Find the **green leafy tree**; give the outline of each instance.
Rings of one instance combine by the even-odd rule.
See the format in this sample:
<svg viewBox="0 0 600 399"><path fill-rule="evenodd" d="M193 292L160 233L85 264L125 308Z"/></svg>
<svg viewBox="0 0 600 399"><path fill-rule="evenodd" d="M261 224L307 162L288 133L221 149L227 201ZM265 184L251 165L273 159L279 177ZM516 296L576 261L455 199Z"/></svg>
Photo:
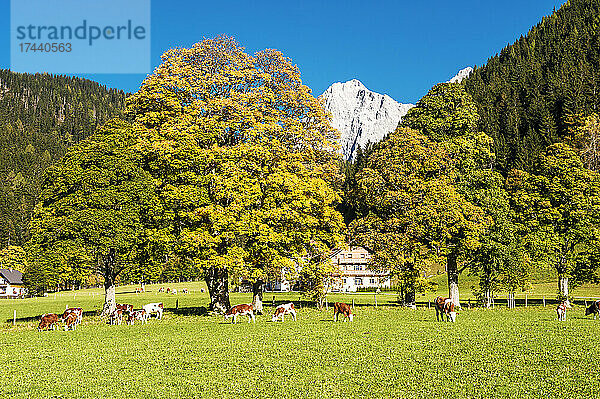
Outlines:
<svg viewBox="0 0 600 399"><path fill-rule="evenodd" d="M531 174L523 171L515 170L511 173L507 181L507 186L511 194L512 205L516 212L517 218L527 236L527 244L532 256L553 266L557 273L559 298L569 299L569 287L574 283L570 279L579 275L582 267L589 270L588 262L593 262L593 270L598 268L597 259L594 255L600 237L598 227L600 212L600 177L597 173L585 168L578 152L565 144L558 143L550 146L538 159Z"/></svg>
<svg viewBox="0 0 600 399"><path fill-rule="evenodd" d="M454 185L459 194L468 200L475 200L481 197L475 192L481 189L477 186L470 186L469 182L478 178L478 174L491 172L495 157L492 148L493 143L491 138L484 133L476 131L479 118L476 107L471 97L465 90L463 86L457 83L440 83L432 88L407 114L403 119L402 125L418 130L434 141L440 144L445 150L452 162L445 177L449 179L449 183ZM459 306L459 275L472 261L474 251L462 251L458 250L448 252L446 268L448 278L449 296ZM481 230L478 234L485 235L485 230ZM490 215L486 214L485 220L490 220ZM486 204L474 202L476 206ZM455 242L452 246L459 248Z"/></svg>
<svg viewBox="0 0 600 399"><path fill-rule="evenodd" d="M0 251L0 269L12 269L20 271L23 273L27 272L28 268L27 254L23 248L19 246L9 246Z"/></svg>
<svg viewBox="0 0 600 399"><path fill-rule="evenodd" d="M207 39L189 48L171 49L164 54L162 64L143 83L139 91L128 98L128 116L153 132L144 145L151 173L162 182L161 195L168 207L176 243L175 250L180 262L201 270L208 286L211 310L222 311L230 306L228 288L230 278L246 278L255 284L255 302L259 308L263 281L291 264L288 258L308 247L311 239L335 246L341 225L333 207L339 201L333 189L341 184L334 140L337 135L320 103L302 83L298 68L278 51L266 50L250 55L232 38L221 36L214 39Z"/></svg>
<svg viewBox="0 0 600 399"><path fill-rule="evenodd" d="M91 137L70 148L64 158L48 170L45 177L41 196L32 221L32 238L29 244L32 256L32 280L39 287L45 288L61 279L83 281L88 276L97 274L103 277L105 290L104 314L115 309L115 281L136 263L140 248L147 243L150 233L158 231L163 209L155 194L157 183L142 167L142 155L133 148L144 129L136 128L123 121L114 120L107 123Z"/></svg>
<svg viewBox="0 0 600 399"><path fill-rule="evenodd" d="M402 279L402 285L406 287L404 301L409 305L414 304L416 287L421 285L418 280L422 273L422 265L445 258L449 266L458 270L458 262L479 246L479 237L488 222L481 211L470 203L456 190L453 181L453 165L444 146L411 129L400 127L387 140L377 145L365 161L365 168L358 173L356 192L352 194L356 202L358 218L352 222L350 229L357 243L370 249L374 254L372 261L373 267L389 271ZM452 297L458 302L458 291Z"/></svg>

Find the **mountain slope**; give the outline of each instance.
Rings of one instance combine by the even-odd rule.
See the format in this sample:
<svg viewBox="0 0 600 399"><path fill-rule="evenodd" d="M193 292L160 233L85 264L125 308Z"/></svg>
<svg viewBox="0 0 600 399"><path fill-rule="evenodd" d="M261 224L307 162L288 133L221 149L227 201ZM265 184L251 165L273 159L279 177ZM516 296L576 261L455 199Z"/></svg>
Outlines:
<svg viewBox="0 0 600 399"><path fill-rule="evenodd" d="M455 76L446 82L447 83L460 83L469 76L473 72L473 68L471 67L468 67L461 69Z"/></svg>
<svg viewBox="0 0 600 399"><path fill-rule="evenodd" d="M97 83L85 79L45 74L25 74L15 73L8 70L0 70L0 248L10 245L22 245L28 238L28 225L33 208L37 200L44 170L53 162L62 156L69 146L93 133L96 127L108 119L122 114L125 96L123 92L101 86Z"/></svg>
<svg viewBox="0 0 600 399"><path fill-rule="evenodd" d="M381 141L389 132L395 130L400 120L414 104L402 104L397 102L389 96L373 92L367 89L360 81L354 79L344 83L334 83L322 94L325 109L332 114L332 124L340 133L340 140L341 152L345 160L352 160L360 145L363 149L369 142L374 143Z"/></svg>
<svg viewBox="0 0 600 399"><path fill-rule="evenodd" d="M494 138L498 166L505 171L515 167L528 169L539 152L550 144L564 139L568 135L571 121L581 114L585 115L600 110L600 39L598 28L600 21L600 0L570 0L550 16L546 17L515 43L504 48L500 53L489 59L486 65L477 69L464 81L465 87L476 102L481 120L479 128Z"/></svg>

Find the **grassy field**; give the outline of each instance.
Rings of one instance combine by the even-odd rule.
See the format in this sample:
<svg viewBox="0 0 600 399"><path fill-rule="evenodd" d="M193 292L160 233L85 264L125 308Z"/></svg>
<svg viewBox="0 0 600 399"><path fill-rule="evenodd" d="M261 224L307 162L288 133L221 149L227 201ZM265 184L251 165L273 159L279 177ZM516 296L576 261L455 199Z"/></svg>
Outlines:
<svg viewBox="0 0 600 399"><path fill-rule="evenodd" d="M100 290L85 290L16 301L0 301L0 321L10 319L15 308L20 321L14 327L5 322L0 334L5 362L0 380L3 392L13 398L51 397L70 398L222 398L350 398L598 398L600 393L597 341L600 334L600 321L584 317L582 306L570 311L565 322L557 323L554 306L488 310L474 309L461 311L455 324L435 322L435 312L429 309L407 310L395 305L395 295L380 295L375 309L372 295L333 295L330 300L356 301L356 317L353 323L332 323L332 310L322 311L306 306L299 309L298 322L270 323L270 316L258 316L255 324L241 323L234 325L224 322L222 317L205 315L203 308L208 302L207 293L200 293L200 284L171 284L176 288L189 287L191 294L175 296L157 293L158 286L148 286L149 293L135 295L132 287L118 287L118 302L131 303L138 307L147 302L163 301L168 309L162 321L152 320L145 326L109 326L91 312L100 308L103 297ZM76 331L36 332L37 316L48 311L61 312L66 305L82 307L90 312ZM276 294L276 301L298 300L298 294ZM232 294L232 303L249 302L248 294ZM273 294L266 294L265 299L270 306Z"/></svg>

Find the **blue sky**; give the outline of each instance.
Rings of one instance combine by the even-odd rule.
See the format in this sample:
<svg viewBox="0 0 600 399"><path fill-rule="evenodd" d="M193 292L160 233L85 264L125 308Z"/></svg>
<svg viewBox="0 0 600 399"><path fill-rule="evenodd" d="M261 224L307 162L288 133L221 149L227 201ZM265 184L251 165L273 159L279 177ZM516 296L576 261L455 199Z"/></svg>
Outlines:
<svg viewBox="0 0 600 399"><path fill-rule="evenodd" d="M545 15L549 15L554 7L559 8L564 0L508 0L498 1L480 0L455 2L446 0L414 1L372 1L338 0L320 1L213 1L153 0L151 12L151 59L153 67L159 64L162 53L170 47L189 46L205 37L227 34L235 37L250 53L267 48L279 49L300 67L304 83L311 87L316 96L320 94L332 83L356 78L362 81L369 89L389 95L401 102L416 102L435 83L447 80L463 67L483 64L487 59L524 34ZM9 34L10 18L10 0L0 0L0 68L10 68ZM145 75L135 74L112 75L111 74L81 75L108 86L135 92Z"/></svg>

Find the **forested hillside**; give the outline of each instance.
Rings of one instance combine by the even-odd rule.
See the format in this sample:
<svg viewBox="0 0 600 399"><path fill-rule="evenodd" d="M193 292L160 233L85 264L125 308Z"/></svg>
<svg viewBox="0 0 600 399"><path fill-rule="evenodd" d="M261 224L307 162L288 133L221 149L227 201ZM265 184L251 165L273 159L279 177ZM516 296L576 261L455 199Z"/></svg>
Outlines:
<svg viewBox="0 0 600 399"><path fill-rule="evenodd" d="M23 244L28 238L28 223L39 193L43 171L53 162L62 156L68 147L91 134L99 124L112 117L121 115L124 107L125 93L114 89L108 89L92 81L78 78L45 74L20 74L5 70L0 70L0 247Z"/></svg>
<svg viewBox="0 0 600 399"><path fill-rule="evenodd" d="M480 117L479 128L494 139L498 167L506 171L514 167L530 169L535 157L549 145L565 138L568 133L570 122L580 114L586 115L598 111L600 103L600 0L571 0L531 29L529 33L488 60L485 66L478 68L464 81L466 90L474 98Z"/></svg>

